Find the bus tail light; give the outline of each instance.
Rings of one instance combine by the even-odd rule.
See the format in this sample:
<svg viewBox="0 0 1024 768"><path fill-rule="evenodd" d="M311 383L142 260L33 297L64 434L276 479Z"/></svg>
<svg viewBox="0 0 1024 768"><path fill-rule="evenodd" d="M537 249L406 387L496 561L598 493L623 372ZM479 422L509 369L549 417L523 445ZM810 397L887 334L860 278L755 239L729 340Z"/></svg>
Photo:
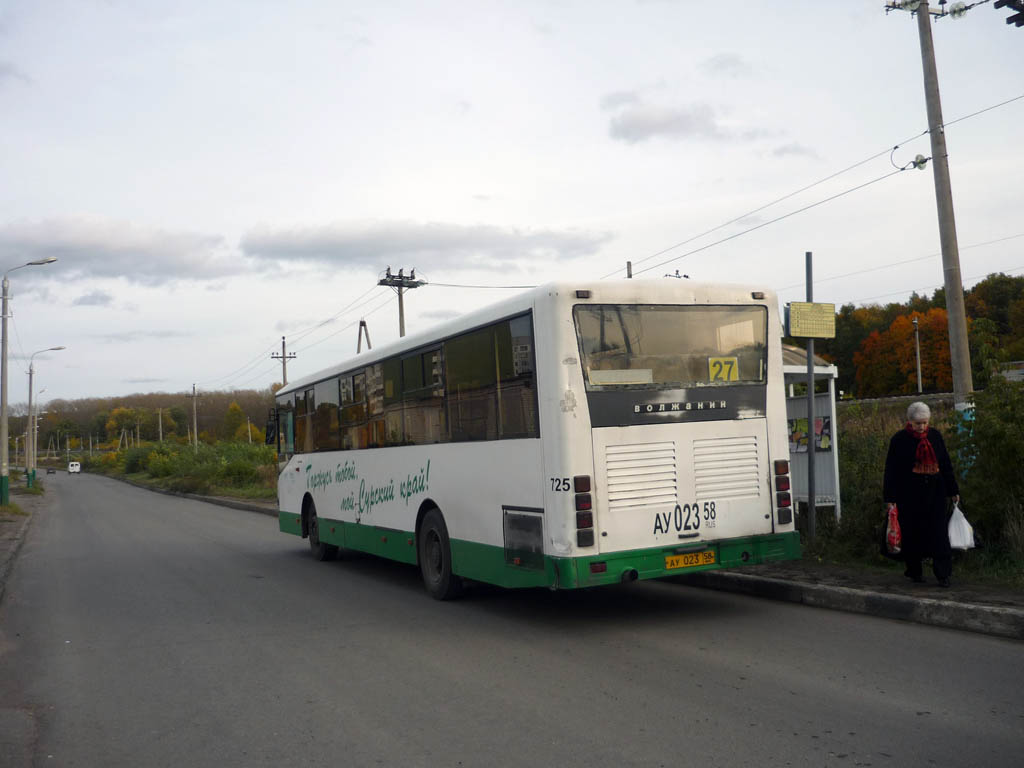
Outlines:
<svg viewBox="0 0 1024 768"><path fill-rule="evenodd" d="M791 480L789 474L789 460L775 460L773 464L776 499L777 519L779 524L789 524L793 521L791 486Z"/></svg>
<svg viewBox="0 0 1024 768"><path fill-rule="evenodd" d="M573 481L573 489L575 493L574 504L576 512L577 546L582 547L594 546L595 541L594 530L594 522L592 509L591 476L574 476Z"/></svg>

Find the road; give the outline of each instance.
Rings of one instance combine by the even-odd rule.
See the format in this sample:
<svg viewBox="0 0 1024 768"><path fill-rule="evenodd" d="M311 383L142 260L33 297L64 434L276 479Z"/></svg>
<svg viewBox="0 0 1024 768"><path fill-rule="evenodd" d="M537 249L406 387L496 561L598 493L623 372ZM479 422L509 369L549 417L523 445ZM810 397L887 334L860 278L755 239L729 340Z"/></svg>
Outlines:
<svg viewBox="0 0 1024 768"><path fill-rule="evenodd" d="M0 764L16 766L301 766L329 762L347 766L524 766L965 766L1018 764L1024 741L1024 670L1020 642L663 583L644 582L587 592L509 591L479 586L458 602L438 603L424 595L417 569L361 555L330 564L313 562L304 541L279 533L272 517L147 492L106 478L60 474L46 478L48 506L35 517L0 609Z"/></svg>

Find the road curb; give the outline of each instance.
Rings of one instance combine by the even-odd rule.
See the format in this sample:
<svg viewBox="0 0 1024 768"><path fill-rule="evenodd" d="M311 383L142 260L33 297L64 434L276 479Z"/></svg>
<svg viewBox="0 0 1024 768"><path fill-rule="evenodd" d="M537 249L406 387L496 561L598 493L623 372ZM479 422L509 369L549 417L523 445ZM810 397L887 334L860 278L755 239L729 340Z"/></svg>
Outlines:
<svg viewBox="0 0 1024 768"><path fill-rule="evenodd" d="M97 475L119 481L141 489L192 500L200 501L221 506L259 513L274 517L278 517L278 510L262 505L220 497L214 497L191 493L169 490L140 483L124 478L111 475Z"/></svg>
<svg viewBox="0 0 1024 768"><path fill-rule="evenodd" d="M14 536L12 546L0 548L0 584L0 601L3 600L6 588L7 578L11 570L26 537L28 528L34 516L32 512L28 512Z"/></svg>
<svg viewBox="0 0 1024 768"><path fill-rule="evenodd" d="M676 583L739 593L814 606L987 634L1020 640L1024 639L1024 610L1010 608L880 593L862 589L814 584L735 573L709 571L676 577Z"/></svg>

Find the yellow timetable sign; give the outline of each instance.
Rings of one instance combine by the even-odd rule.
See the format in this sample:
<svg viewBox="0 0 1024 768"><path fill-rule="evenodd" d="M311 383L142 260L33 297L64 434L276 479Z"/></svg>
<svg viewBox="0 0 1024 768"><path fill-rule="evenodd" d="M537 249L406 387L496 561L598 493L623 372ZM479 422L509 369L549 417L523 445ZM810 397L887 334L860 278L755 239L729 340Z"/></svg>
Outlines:
<svg viewBox="0 0 1024 768"><path fill-rule="evenodd" d="M831 303L791 302L788 306L788 335L801 338L835 338L835 305Z"/></svg>

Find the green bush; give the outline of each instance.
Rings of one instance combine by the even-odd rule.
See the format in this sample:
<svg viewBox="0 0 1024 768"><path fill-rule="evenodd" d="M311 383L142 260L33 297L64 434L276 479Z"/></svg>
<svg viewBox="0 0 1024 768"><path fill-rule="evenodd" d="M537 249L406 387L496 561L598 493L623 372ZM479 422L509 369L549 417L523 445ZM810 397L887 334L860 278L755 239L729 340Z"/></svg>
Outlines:
<svg viewBox="0 0 1024 768"><path fill-rule="evenodd" d="M962 506L983 546L994 554L1024 560L1024 429L1024 383L1011 382L997 376L992 378L987 389L975 395L975 409L959 420L957 433L951 442L960 462Z"/></svg>

